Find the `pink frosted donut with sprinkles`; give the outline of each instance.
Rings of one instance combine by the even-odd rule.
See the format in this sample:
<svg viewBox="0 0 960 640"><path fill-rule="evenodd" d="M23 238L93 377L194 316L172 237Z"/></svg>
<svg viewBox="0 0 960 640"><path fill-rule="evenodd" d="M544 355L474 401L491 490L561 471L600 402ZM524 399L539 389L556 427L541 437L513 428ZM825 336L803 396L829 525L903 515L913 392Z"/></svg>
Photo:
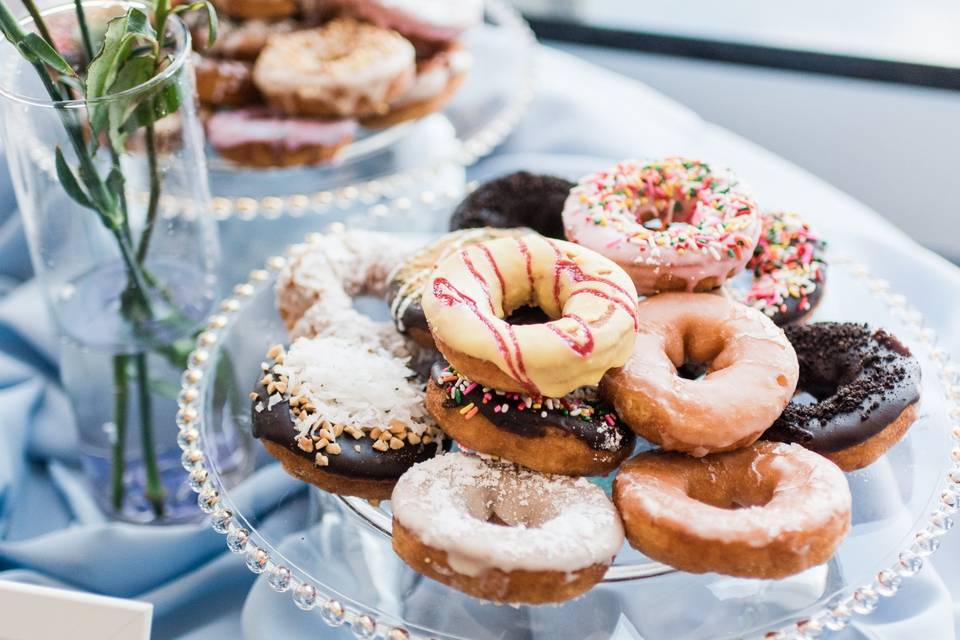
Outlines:
<svg viewBox="0 0 960 640"><path fill-rule="evenodd" d="M825 288L827 265L824 257L826 245L810 228L809 224L798 213L777 211L762 214L762 231L753 255L746 268L753 273L752 285L749 291L741 296L741 302L762 311L781 327L801 321L811 314L821 299Z"/></svg>
<svg viewBox="0 0 960 640"><path fill-rule="evenodd" d="M712 170L709 165L700 161L674 157L652 162L624 161L607 170L586 177L571 191L562 214L567 238L610 258L630 274L640 295L649 295L665 291L710 291L742 270L753 254L761 229L757 206L751 197L738 188L736 180L729 174Z"/></svg>

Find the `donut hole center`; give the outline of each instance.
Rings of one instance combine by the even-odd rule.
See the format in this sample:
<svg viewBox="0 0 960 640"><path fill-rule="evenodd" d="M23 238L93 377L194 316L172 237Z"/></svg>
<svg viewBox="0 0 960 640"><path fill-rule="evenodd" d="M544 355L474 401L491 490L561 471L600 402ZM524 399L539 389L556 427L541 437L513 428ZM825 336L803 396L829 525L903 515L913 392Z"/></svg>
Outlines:
<svg viewBox="0 0 960 640"><path fill-rule="evenodd" d="M756 469L723 470L711 469L700 477L694 478L687 484L686 493L692 499L720 509L733 510L764 506L772 500L776 487L775 478L759 476Z"/></svg>
<svg viewBox="0 0 960 640"><path fill-rule="evenodd" d="M697 362L683 362L677 369L677 374L680 378L693 381L700 380L706 377L708 369L707 365Z"/></svg>
<svg viewBox="0 0 960 640"><path fill-rule="evenodd" d="M647 229L654 231L663 231L669 228L672 224L689 223L695 207L692 201L688 202L684 199L669 199L665 200L659 200L650 205L635 210L634 215L637 223Z"/></svg>
<svg viewBox="0 0 960 640"><path fill-rule="evenodd" d="M516 326L542 324L550 321L551 319L540 307L531 305L523 305L511 311L504 320L509 324Z"/></svg>
<svg viewBox="0 0 960 640"><path fill-rule="evenodd" d="M376 296L363 293L352 298L352 304L354 309L358 312L369 317L374 320L381 321L387 321L391 318L388 306L383 298Z"/></svg>

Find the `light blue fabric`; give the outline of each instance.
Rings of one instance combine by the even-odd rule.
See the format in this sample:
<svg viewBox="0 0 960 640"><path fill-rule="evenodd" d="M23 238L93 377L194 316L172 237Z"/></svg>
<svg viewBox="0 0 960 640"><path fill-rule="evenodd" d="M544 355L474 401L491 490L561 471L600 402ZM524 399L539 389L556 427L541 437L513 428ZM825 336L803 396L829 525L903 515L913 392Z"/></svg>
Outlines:
<svg viewBox="0 0 960 640"><path fill-rule="evenodd" d="M223 537L202 526L150 528L108 523L79 485L72 445L75 437L69 406L56 378L56 344L35 285L30 280L30 267L5 169L0 169L0 360L0 578L59 585L151 601L155 606L155 637L206 640L215 638L350 637L346 631L317 631L316 616L304 616L294 609L288 595L278 596L246 569L241 559L226 552ZM799 169L741 139L700 120L695 114L646 88L546 48L540 54L538 99L519 129L498 152L472 170L472 177L483 178L520 168L574 174L612 158L682 154L716 160L736 169L768 206L784 206L807 212L833 242L869 264L925 311L953 354L960 354L960 271L913 244L871 211ZM940 574L928 567L896 596L842 637L953 639L957 577L960 543L949 538L935 558ZM238 502L270 527L277 496L287 494L293 481L273 464L260 470L235 492ZM277 249L265 241L253 264Z"/></svg>

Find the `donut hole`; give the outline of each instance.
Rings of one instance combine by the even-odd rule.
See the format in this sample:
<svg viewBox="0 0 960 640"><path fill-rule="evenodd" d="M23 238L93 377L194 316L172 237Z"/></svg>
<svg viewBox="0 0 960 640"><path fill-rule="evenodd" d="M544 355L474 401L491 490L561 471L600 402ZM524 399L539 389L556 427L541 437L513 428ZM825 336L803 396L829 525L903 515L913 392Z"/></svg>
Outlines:
<svg viewBox="0 0 960 640"><path fill-rule="evenodd" d="M750 477L744 482L743 474L726 471L717 474L714 468L705 477L695 479L687 484L686 493L691 499L720 509L731 510L765 506L771 501L775 493L776 483L763 478Z"/></svg>
<svg viewBox="0 0 960 640"><path fill-rule="evenodd" d="M369 317L374 320L381 321L386 321L390 319L390 315L388 306L382 297L366 294L365 293L351 298L354 309L358 312Z"/></svg>
<svg viewBox="0 0 960 640"><path fill-rule="evenodd" d="M699 380L705 378L708 370L708 368L705 364L696 362L683 362L677 369L677 374L680 378L693 381Z"/></svg>
<svg viewBox="0 0 960 640"><path fill-rule="evenodd" d="M551 319L540 307L528 305L525 305L513 310L505 319L506 323L517 326L541 324L551 321Z"/></svg>

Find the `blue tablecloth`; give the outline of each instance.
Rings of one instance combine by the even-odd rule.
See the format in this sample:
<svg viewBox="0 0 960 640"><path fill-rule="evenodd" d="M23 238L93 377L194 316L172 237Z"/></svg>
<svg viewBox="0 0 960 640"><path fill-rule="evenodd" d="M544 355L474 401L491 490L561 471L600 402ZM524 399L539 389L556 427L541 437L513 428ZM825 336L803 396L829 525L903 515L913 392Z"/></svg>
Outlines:
<svg viewBox="0 0 960 640"><path fill-rule="evenodd" d="M223 538L203 525L145 528L108 522L80 487L73 450L75 435L68 403L57 381L56 342L34 282L6 171L0 168L0 578L59 585L151 601L155 606L155 638L284 638L283 630L296 631L300 617L286 596L278 596L255 582L240 558L226 553ZM502 148L470 172L479 179L519 168L560 172L585 166L584 156L596 157L598 165L612 158L682 154L713 160L734 168L768 207L784 206L808 213L833 243L871 266L922 309L954 355L960 354L960 270L920 248L871 211L812 176L748 142L703 121L692 112L645 87L552 50L540 50L539 95L525 121ZM840 636L848 638L883 637L935 640L954 638L960 543L950 538L919 577L909 580L894 600L883 601L880 610ZM237 492L245 508L267 515L272 507L270 499L288 479L273 466L262 470ZM329 633L331 638L350 637L343 630Z"/></svg>

